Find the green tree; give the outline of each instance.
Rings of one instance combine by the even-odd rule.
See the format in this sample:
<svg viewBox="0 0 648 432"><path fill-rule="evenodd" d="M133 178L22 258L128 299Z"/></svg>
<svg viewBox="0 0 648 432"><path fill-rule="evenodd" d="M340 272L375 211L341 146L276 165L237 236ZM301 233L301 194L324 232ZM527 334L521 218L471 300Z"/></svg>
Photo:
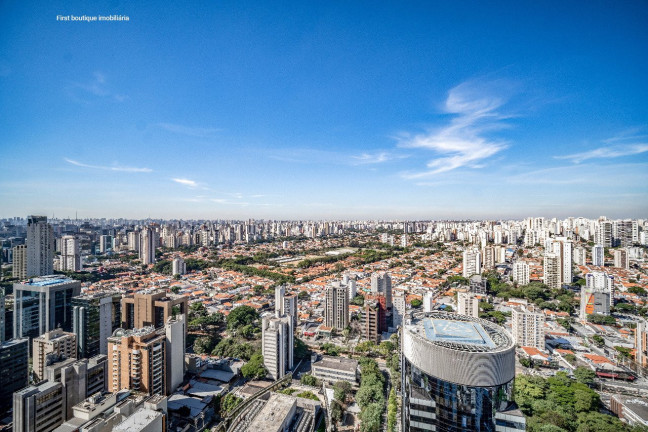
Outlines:
<svg viewBox="0 0 648 432"><path fill-rule="evenodd" d="M253 308L249 306L243 305L235 308L231 311L227 317L227 328L230 330L235 330L243 326L254 323L259 317L258 312Z"/></svg>
<svg viewBox="0 0 648 432"><path fill-rule="evenodd" d="M315 387L319 385L319 383L317 379L311 375L309 374L305 374L301 377L300 381L302 384Z"/></svg>
<svg viewBox="0 0 648 432"><path fill-rule="evenodd" d="M574 377L577 382L587 385L591 385L594 383L594 379L596 375L593 370L587 367L577 367L574 372Z"/></svg>
<svg viewBox="0 0 648 432"><path fill-rule="evenodd" d="M410 303L413 308L417 308L421 307L422 303L423 302L419 299L415 298L413 299L412 299Z"/></svg>
<svg viewBox="0 0 648 432"><path fill-rule="evenodd" d="M383 403L372 403L362 410L360 416L361 422L361 432L376 432L380 431L382 417L383 407Z"/></svg>
<svg viewBox="0 0 648 432"><path fill-rule="evenodd" d="M241 372L244 377L248 379L256 379L266 377L267 371L264 365L263 356L259 353L255 353L246 364L241 367Z"/></svg>
<svg viewBox="0 0 648 432"><path fill-rule="evenodd" d="M220 408L221 416L225 416L230 412L238 405L244 400L238 397L231 393L229 393L223 397L220 402Z"/></svg>
<svg viewBox="0 0 648 432"><path fill-rule="evenodd" d="M193 349L196 354L200 354L211 353L214 347L215 343L214 339L210 337L198 337L194 342Z"/></svg>

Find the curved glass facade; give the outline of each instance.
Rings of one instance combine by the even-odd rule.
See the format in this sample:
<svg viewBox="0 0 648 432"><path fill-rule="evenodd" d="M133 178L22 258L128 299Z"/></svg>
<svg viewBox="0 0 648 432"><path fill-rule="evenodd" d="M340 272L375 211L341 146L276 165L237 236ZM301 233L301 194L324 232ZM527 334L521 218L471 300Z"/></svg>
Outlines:
<svg viewBox="0 0 648 432"><path fill-rule="evenodd" d="M501 385L490 387L474 387L448 382L429 375L412 364L407 358L403 356L402 368L403 420L404 431L418 432L422 431L455 432L473 431L478 432L494 432L496 425L495 413L502 402L509 402L512 398L513 381Z"/></svg>

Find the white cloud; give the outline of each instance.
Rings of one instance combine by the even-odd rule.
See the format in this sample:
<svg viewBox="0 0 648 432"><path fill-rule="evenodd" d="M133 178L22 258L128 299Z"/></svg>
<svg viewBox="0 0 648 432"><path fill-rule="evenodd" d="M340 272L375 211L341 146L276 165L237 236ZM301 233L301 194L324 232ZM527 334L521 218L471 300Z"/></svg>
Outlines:
<svg viewBox="0 0 648 432"><path fill-rule="evenodd" d="M354 165L371 164L377 164L397 159L403 159L409 157L408 155L397 155L384 151L380 152L374 153L363 153L357 156L352 156L353 162Z"/></svg>
<svg viewBox="0 0 648 432"><path fill-rule="evenodd" d="M214 128L210 128L192 127L176 124L168 123L158 123L157 126L165 130L170 132L189 136L193 137L204 138L209 137L220 131L221 129Z"/></svg>
<svg viewBox="0 0 648 432"><path fill-rule="evenodd" d="M508 91L506 82L502 81L484 82L472 81L463 83L450 90L444 106L444 112L455 116L447 126L421 134L412 136L407 133L398 140L401 147L430 149L442 156L427 162L427 170L422 172L404 173L403 177L410 179L424 178L463 167L480 168L484 166L482 161L509 147L506 143L488 137L488 133L507 127L501 120L511 117L502 114L499 110L505 102L503 96Z"/></svg>
<svg viewBox="0 0 648 432"><path fill-rule="evenodd" d="M556 159L568 159L577 164L586 160L600 158L613 158L634 155L648 152L648 144L644 143L639 143L635 144L626 144L597 148L589 151L562 156L555 156Z"/></svg>
<svg viewBox="0 0 648 432"><path fill-rule="evenodd" d="M109 98L118 102L122 102L128 99L128 96L113 91L108 84L107 77L101 72L97 71L93 73L93 77L90 81L72 83L68 90L71 97L78 102L89 104L94 99Z"/></svg>
<svg viewBox="0 0 648 432"><path fill-rule="evenodd" d="M199 184L197 182L192 180L181 178L171 178L171 180L177 183L191 187L195 187Z"/></svg>
<svg viewBox="0 0 648 432"><path fill-rule="evenodd" d="M152 169L148 168L131 167L125 166L121 166L116 164L111 166L105 166L93 165L87 164L70 159L64 158L65 161L73 165L81 167L94 169L101 170L115 171L124 172L130 172L149 173L153 171Z"/></svg>

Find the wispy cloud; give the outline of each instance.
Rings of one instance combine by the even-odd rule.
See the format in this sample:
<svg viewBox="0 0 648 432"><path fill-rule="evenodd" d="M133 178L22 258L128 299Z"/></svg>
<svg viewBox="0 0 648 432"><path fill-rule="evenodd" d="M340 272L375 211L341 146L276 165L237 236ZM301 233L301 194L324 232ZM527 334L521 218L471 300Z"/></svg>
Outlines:
<svg viewBox="0 0 648 432"><path fill-rule="evenodd" d="M402 174L404 178L413 179L424 178L463 167L480 168L484 166L483 161L508 147L508 143L488 137L491 132L507 127L503 120L512 116L500 113L500 108L505 104L507 94L510 90L510 84L504 81L483 82L479 81L468 81L450 90L443 109L447 113L454 116L447 126L418 135L405 134L399 138L399 147L431 149L442 156L428 162L426 171Z"/></svg>
<svg viewBox="0 0 648 432"><path fill-rule="evenodd" d="M401 159L408 158L410 155L401 155L390 153L391 152L381 151L383 152L371 153L362 153L361 155L351 156L353 165L373 164L377 164L386 162L397 159Z"/></svg>
<svg viewBox="0 0 648 432"><path fill-rule="evenodd" d="M198 183L195 181L187 179L181 178L171 178L171 180L177 183L194 188L198 186Z"/></svg>
<svg viewBox="0 0 648 432"><path fill-rule="evenodd" d="M182 125L170 123L158 123L157 126L169 132L193 137L204 138L211 137L222 129L213 128L193 127Z"/></svg>
<svg viewBox="0 0 648 432"><path fill-rule="evenodd" d="M122 172L145 173L149 173L154 171L150 168L146 168L122 166L118 164L116 164L109 166L105 166L86 164L72 159L64 158L65 161L73 165L81 167L99 170L116 171Z"/></svg>
<svg viewBox="0 0 648 432"><path fill-rule="evenodd" d="M128 98L126 95L118 93L111 89L108 83L106 75L103 72L95 71L91 79L84 81L72 83L68 90L71 97L78 102L89 104L94 99L110 99L118 102L122 102Z"/></svg>
<svg viewBox="0 0 648 432"><path fill-rule="evenodd" d="M648 152L648 143L644 142L637 143L612 145L610 146L597 148L589 151L561 156L555 156L556 159L568 159L577 164L590 159L613 158L635 155ZM607 142L617 142L622 139L617 137L605 141ZM634 138L632 137L625 138L623 140ZM636 139L641 139L641 137L633 137Z"/></svg>

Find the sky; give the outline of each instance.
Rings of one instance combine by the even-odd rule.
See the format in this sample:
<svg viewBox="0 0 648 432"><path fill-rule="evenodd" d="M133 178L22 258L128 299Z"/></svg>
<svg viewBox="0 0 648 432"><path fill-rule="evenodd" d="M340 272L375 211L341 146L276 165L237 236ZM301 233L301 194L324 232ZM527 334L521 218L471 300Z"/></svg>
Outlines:
<svg viewBox="0 0 648 432"><path fill-rule="evenodd" d="M0 218L38 214L60 217L96 217L214 219L498 219L530 216L648 218L648 1L389 1L381 2L341 1L173 1L4 1L0 2ZM71 21L80 16L127 15L128 21L97 22Z"/></svg>

